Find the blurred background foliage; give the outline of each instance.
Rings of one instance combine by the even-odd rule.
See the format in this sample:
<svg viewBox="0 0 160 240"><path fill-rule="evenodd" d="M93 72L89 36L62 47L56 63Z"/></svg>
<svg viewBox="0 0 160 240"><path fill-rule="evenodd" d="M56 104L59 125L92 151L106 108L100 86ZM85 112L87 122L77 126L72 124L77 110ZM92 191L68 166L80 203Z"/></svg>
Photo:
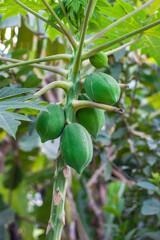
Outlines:
<svg viewBox="0 0 160 240"><path fill-rule="evenodd" d="M159 37L152 34L152 44L146 48L142 48L146 39L109 56L109 68L100 70L111 75L121 83L129 85L129 89L122 90L121 98L117 105L125 110L123 115L107 112L105 113L106 121L97 138L93 139L94 145L94 154L93 161L80 177L73 169L68 188L65 205L66 217L66 224L63 232L62 239L79 240L98 240L102 239L109 240L158 240L160 233L160 163L160 76L159 43L155 39ZM0 128L0 240L41 240L45 239L45 232L50 212L56 155L59 144L59 139L42 144L39 137L34 129L34 122L39 110L24 108L16 112L27 115L30 121L24 121L19 127L15 140ZM5 1L0 6L0 54L7 57L24 60L37 58L62 53L70 53L70 48L63 36L57 35L57 31L47 27L43 23L13 4L11 0L6 2L14 5L4 13ZM0 88L10 86L15 87L32 88L36 87L41 88L52 81L61 80L61 77L49 72L28 66L18 68L0 72ZM42 96L42 100L55 103L64 99L63 91L55 89ZM82 11L87 1L81 1L80 8L76 5L69 5L69 0L68 5L73 22L78 10ZM32 9L43 11L43 7L40 0L36 4L29 1L29 5ZM62 67L67 67L68 61L53 61L46 64ZM156 10L150 7L150 12L157 10L156 14L148 19L148 23L159 17L157 0ZM87 61L84 65L84 71L94 71ZM126 29L119 27L120 36L129 30L126 23ZM96 15L88 31L89 35L95 26ZM97 8L102 9L104 0L98 1ZM78 30L81 24L81 19L77 19L75 26ZM140 0L126 2L139 6ZM110 32L110 40L118 36ZM116 1L110 0L112 6ZM141 17L148 13L142 12ZM105 23L111 21L108 17ZM104 26L99 23L101 30ZM57 7L56 2L52 5ZM101 44L102 40L96 44ZM100 30L97 26L96 31Z"/></svg>

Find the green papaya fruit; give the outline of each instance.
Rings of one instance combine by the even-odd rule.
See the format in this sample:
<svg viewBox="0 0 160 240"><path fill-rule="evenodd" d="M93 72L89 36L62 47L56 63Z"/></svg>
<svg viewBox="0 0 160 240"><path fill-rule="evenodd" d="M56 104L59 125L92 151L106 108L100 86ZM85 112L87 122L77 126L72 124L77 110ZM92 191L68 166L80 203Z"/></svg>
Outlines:
<svg viewBox="0 0 160 240"><path fill-rule="evenodd" d="M108 57L102 52L100 52L98 53L93 56L89 58L91 64L96 68L104 68L105 66L105 69L108 65Z"/></svg>
<svg viewBox="0 0 160 240"><path fill-rule="evenodd" d="M114 104L119 101L120 95L120 88L116 80L112 77L104 73L94 72L87 77L84 82L84 88L87 94L93 101L105 104L113 105Z"/></svg>
<svg viewBox="0 0 160 240"><path fill-rule="evenodd" d="M101 129L104 124L105 120L104 112L103 110L89 107L81 109L76 112L76 116L77 122L87 129L87 130L92 136L96 138L99 130ZM83 94L79 96L79 100L84 100L91 101L91 99L87 96Z"/></svg>
<svg viewBox="0 0 160 240"><path fill-rule="evenodd" d="M48 112L44 111L40 112L40 113L37 118L36 121L35 125L37 133L39 134L42 143L46 142L46 141L58 138L62 132L63 129L65 124L65 114L63 110L59 105L54 104L50 104L47 106Z"/></svg>
<svg viewBox="0 0 160 240"><path fill-rule="evenodd" d="M81 125L77 123L74 123L70 124L65 127L61 137L61 142L60 144L61 152L64 158L65 163L76 170L79 174L81 174L85 168L90 162L92 158L93 154L93 147L91 138L89 134L85 128Z"/></svg>

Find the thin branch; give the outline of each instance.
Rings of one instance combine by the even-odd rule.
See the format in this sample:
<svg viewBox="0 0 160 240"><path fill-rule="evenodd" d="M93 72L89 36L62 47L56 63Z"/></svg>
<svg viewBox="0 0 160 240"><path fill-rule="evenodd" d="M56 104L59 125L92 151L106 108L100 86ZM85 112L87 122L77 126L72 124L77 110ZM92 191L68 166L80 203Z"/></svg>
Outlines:
<svg viewBox="0 0 160 240"><path fill-rule="evenodd" d="M54 67L38 64L31 64L32 67L33 65L33 67L42 69L48 71L58 74L66 78L68 74L68 71L67 70L56 67ZM21 62L20 60L3 57L0 57L0 60L8 62L13 62L17 63ZM8 70L10 67L10 65L8 65L7 68ZM2 71L1 67L0 70L1 71Z"/></svg>
<svg viewBox="0 0 160 240"><path fill-rule="evenodd" d="M131 180L129 180L119 171L113 168L112 169L112 173L117 177L119 178L117 179L121 179L119 180L125 183L130 187L131 187L136 184L136 182Z"/></svg>
<svg viewBox="0 0 160 240"><path fill-rule="evenodd" d="M78 72L80 68L81 58L84 42L88 24L91 11L92 7L93 3L94 5L95 0L89 0L88 3L86 12L82 27L81 34L80 42L78 48L78 52L77 50L76 56L73 67L73 73L75 76Z"/></svg>
<svg viewBox="0 0 160 240"><path fill-rule="evenodd" d="M29 219L23 216L18 216L18 219L25 221L32 224L36 224L43 228L46 228L46 225L42 223Z"/></svg>
<svg viewBox="0 0 160 240"><path fill-rule="evenodd" d="M64 15L65 15L67 21L73 33L74 31L75 33L76 29L72 24L68 17L67 13L62 1L60 0L58 0L60 6L62 10Z"/></svg>
<svg viewBox="0 0 160 240"><path fill-rule="evenodd" d="M80 240L89 240L88 236L84 227L80 219L79 213L77 211L76 205L71 191L69 186L67 189L67 197L70 203L71 203L72 209L71 207L72 218L72 222L75 221L76 223L77 232L79 239ZM75 238L74 238L70 236L70 240L71 239L75 240L76 238L76 235L75 237ZM70 226L70 233L71 231L71 224ZM72 235L73 237L73 232ZM71 233L70 234L71 236Z"/></svg>
<svg viewBox="0 0 160 240"><path fill-rule="evenodd" d="M108 105L103 104L95 102L82 100L73 100L72 103L74 111L77 111L82 108L90 107L102 109L107 111L111 111L119 113L123 113L123 110L119 108Z"/></svg>
<svg viewBox="0 0 160 240"><path fill-rule="evenodd" d="M143 27L132 32L122 36L112 41L97 47L89 51L82 56L83 61L84 60L89 58L99 52L120 42L129 38L133 36L143 32L147 30L160 24L160 20L159 20L155 22Z"/></svg>
<svg viewBox="0 0 160 240"><path fill-rule="evenodd" d="M108 56L114 54L114 53L119 51L137 42L140 40L141 36L139 38L131 41L125 44L124 44L117 48L107 52L104 54Z"/></svg>
<svg viewBox="0 0 160 240"><path fill-rule="evenodd" d="M122 89L128 89L129 87L129 85L125 84L119 84L119 87Z"/></svg>
<svg viewBox="0 0 160 240"><path fill-rule="evenodd" d="M90 206L94 212L96 217L97 217L99 225L103 226L102 225L103 223L103 219L104 215L101 207L98 207L96 203L91 190L90 187L88 187L87 183L84 182L84 185L87 193L89 197L89 200Z"/></svg>
<svg viewBox="0 0 160 240"><path fill-rule="evenodd" d="M71 55L67 54L56 54L58 55L54 55L41 58L24 61L21 61L17 63L13 64L12 64L8 66L7 65L5 66L0 67L0 71L5 70L11 68L18 67L26 65L28 65L41 62L50 61L59 60L64 59L69 60L73 57ZM0 56L0 60L6 61L5 60L5 58L1 57Z"/></svg>
<svg viewBox="0 0 160 240"><path fill-rule="evenodd" d="M51 26L60 32L65 35L64 31L59 27L56 25L52 23L51 23L46 19L39 14L28 7L19 1L18 0L14 0L15 2L27 11L34 15L35 16Z"/></svg>
<svg viewBox="0 0 160 240"><path fill-rule="evenodd" d="M151 140L151 136L146 134L143 132L137 131L133 129L130 129L130 132L134 135L138 136L142 138Z"/></svg>
<svg viewBox="0 0 160 240"><path fill-rule="evenodd" d="M137 13L143 9L148 6L156 0L151 0L149 1L138 8L136 9L132 12L128 14L114 22L98 33L92 37L87 40L86 39L85 46L91 43L95 40L102 36L104 34L117 25L130 17Z"/></svg>
<svg viewBox="0 0 160 240"><path fill-rule="evenodd" d="M124 127L125 126L128 137L128 141L130 148L130 150L133 155L134 156L138 166L141 167L142 165L142 164L135 148L135 146L132 136L132 132L131 134L130 128L126 120L124 115L122 114L121 113L121 118L124 123Z"/></svg>
<svg viewBox="0 0 160 240"><path fill-rule="evenodd" d="M88 189L90 187L95 183L96 183L99 176L103 176L102 175L105 171L106 166L107 162L108 161L104 162L103 162L97 170L96 168L96 170L92 176L87 183L86 187L87 185Z"/></svg>
<svg viewBox="0 0 160 240"><path fill-rule="evenodd" d="M131 116L133 112L134 105L136 93L137 87L139 80L139 73L141 68L141 64L139 62L135 77L135 84L132 95L131 100L131 104L129 114Z"/></svg>
<svg viewBox="0 0 160 240"><path fill-rule="evenodd" d="M70 82L60 81L56 81L54 82L50 82L52 83L48 84L40 90L34 94L34 96L32 100L35 100L48 91L54 88L61 88L65 90L67 93L72 85Z"/></svg>
<svg viewBox="0 0 160 240"><path fill-rule="evenodd" d="M87 183L87 187L89 188L98 181L98 177L102 176L104 174L107 163L107 161L101 164L101 165L95 172L92 176ZM132 180L127 179L119 169L117 170L113 168L112 169L112 173L117 177L123 182L124 182L130 187L132 187L136 182Z"/></svg>
<svg viewBox="0 0 160 240"><path fill-rule="evenodd" d="M122 45L119 47L109 51L104 54L108 56L113 54L131 45L137 42L141 39L142 35L140 35L140 37L127 43ZM88 58L86 61L85 59L85 66L90 64L90 62Z"/></svg>
<svg viewBox="0 0 160 240"><path fill-rule="evenodd" d="M68 39L74 49L76 49L77 45L77 43L73 36L72 35L61 21L57 15L51 7L46 0L42 0L42 1L45 5L49 11L55 19L65 34L65 35Z"/></svg>

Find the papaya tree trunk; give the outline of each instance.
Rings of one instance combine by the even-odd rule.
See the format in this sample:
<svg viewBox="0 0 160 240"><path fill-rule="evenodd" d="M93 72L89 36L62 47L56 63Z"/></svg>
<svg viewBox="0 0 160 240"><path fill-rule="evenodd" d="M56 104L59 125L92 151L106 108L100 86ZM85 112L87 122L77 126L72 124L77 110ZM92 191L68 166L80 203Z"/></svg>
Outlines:
<svg viewBox="0 0 160 240"><path fill-rule="evenodd" d="M51 208L51 212L50 217L47 228L46 233L47 237L45 238L48 240L60 240L61 238L62 231L65 224L65 214L64 207L65 199L67 184L67 178L69 175L69 168L64 162L60 154L59 157L57 159L57 167L55 173L53 188L53 192Z"/></svg>

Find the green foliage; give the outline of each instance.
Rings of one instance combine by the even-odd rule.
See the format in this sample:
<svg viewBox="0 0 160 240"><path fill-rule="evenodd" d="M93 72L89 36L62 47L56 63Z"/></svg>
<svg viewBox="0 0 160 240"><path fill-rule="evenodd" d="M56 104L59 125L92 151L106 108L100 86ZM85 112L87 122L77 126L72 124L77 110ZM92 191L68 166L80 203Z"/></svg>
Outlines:
<svg viewBox="0 0 160 240"><path fill-rule="evenodd" d="M12 136L15 137L18 127L20 124L20 120L26 121L30 121L30 119L26 116L19 113L11 112L7 110L26 108L41 110L46 110L45 106L41 105L38 105L43 102L41 101L34 101L36 102L30 101L25 102L33 97L33 94L28 95L24 96L17 96L24 93L32 92L35 89L28 88L30 89L23 88L5 87L7 88L0 89L0 98L1 102L0 109L0 127L2 128Z"/></svg>
<svg viewBox="0 0 160 240"><path fill-rule="evenodd" d="M66 0L65 3L65 7L67 11L67 14L71 22L76 29L78 33L78 31L79 31L82 25L84 17L84 11L87 5L87 1L85 0L77 0L73 1L69 0Z"/></svg>
<svg viewBox="0 0 160 240"><path fill-rule="evenodd" d="M159 173L153 173L152 171L152 178L148 179L151 180L149 181L159 186L160 184L160 177Z"/></svg>
<svg viewBox="0 0 160 240"><path fill-rule="evenodd" d="M160 27L158 26L144 32L138 41L126 48L108 57L109 68L96 70L99 76L99 72L110 75L121 84L129 84L129 89L122 90L117 106L124 109L124 115L109 112L105 112L105 122L103 128L99 131L94 127L97 136L93 141L94 152L92 160L80 177L72 170L70 175L65 207L66 215L66 223L63 236L64 240L71 238L89 240L99 239L130 240L136 239L141 240L159 240L160 216L159 192L160 180L159 173L160 169L159 165L160 145L159 137L160 121L160 106L159 102L160 86L160 70L159 65L160 61L159 50ZM55 160L59 145L59 138L55 140L41 143L38 135L35 130L34 116L38 115L39 110L47 112L44 101L51 103L63 101L66 96L60 90L51 90L40 97L43 101L32 101L34 88L41 88L53 81L59 80L57 75L28 66L18 68L0 72L0 174L0 239L9 240L10 235L13 239L20 238L27 240L46 239L46 232L50 210L53 184L56 178L54 171L56 167ZM12 0L4 0L0 5L0 11L3 15L0 19L0 55L25 60L63 53L72 53L72 49L64 36L56 30L29 14ZM86 39L92 36L141 5L143 1L98 0L88 26ZM85 52L160 19L159 6L159 0L156 0L148 7L112 28L84 49ZM83 128L83 134L76 128L73 135L69 135L69 139L65 145L65 154L69 148L71 157L68 162L79 171L83 170L81 164L85 154L87 161L91 158L91 142L89 134ZM72 34L78 41L81 35L83 20L86 15L87 1L83 0L72 1L68 0L62 2L73 29ZM56 23L55 19L50 15L42 1L32 1L22 0L23 3L47 19L52 23ZM66 18L57 1L48 1L68 29L70 28ZM47 62L46 65L69 69L73 60L71 61L61 61ZM81 70L81 74L91 74L93 69L88 61ZM108 51L128 42L132 39L127 39L105 50ZM86 116L90 113L88 108L78 111L84 111ZM22 20L17 14L19 13L24 16ZM84 143L85 136L89 144ZM9 135L16 137L16 142ZM65 126L64 131L72 125ZM132 37L137 40L139 35ZM69 81L72 76L69 72ZM14 231L9 231L14 226ZM4 62L0 61L1 67ZM73 111L72 107L69 111Z"/></svg>
<svg viewBox="0 0 160 240"><path fill-rule="evenodd" d="M106 1L101 1L99 0L96 5L96 9L98 17L95 19L92 18L89 26L88 33L93 33L93 32L97 33L104 28L108 26L116 20L120 19L122 17L131 12L135 9L131 4L125 1L121 0L116 1L113 6ZM152 11L159 8L159 5L155 2L148 8L146 8L119 24L110 30L103 36L106 36L95 41L96 44L100 45L110 41L119 37L127 33L135 30L143 26L147 23L147 24L155 21L160 19L159 11L152 14L151 10ZM151 57L155 59L160 64L160 59L157 53L159 52L160 48L159 44L160 32L160 25L145 32L138 43L133 44L130 49L131 51L141 49L142 53L151 55ZM127 40L123 42L128 42L131 40ZM112 49L116 47L116 46L109 48ZM102 13L106 16L101 16ZM139 38L136 35L135 38ZM117 47L119 46L117 43ZM141 6L141 2L140 3Z"/></svg>

